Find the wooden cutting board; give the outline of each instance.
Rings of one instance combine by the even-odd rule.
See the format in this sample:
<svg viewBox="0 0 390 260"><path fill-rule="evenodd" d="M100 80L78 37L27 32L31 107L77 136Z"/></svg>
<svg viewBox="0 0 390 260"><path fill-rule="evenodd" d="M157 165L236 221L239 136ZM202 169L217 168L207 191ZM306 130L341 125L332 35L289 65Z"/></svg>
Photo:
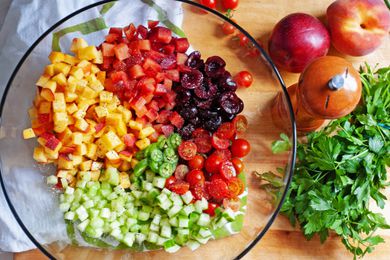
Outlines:
<svg viewBox="0 0 390 260"><path fill-rule="evenodd" d="M321 244L318 237L314 237L311 241L306 241L298 229L291 227L287 219L280 215L264 237L244 259L246 260L261 259L352 259L352 255L347 252L337 236L331 235L325 244ZM272 29L276 22L288 14L295 12L304 12L318 17L323 20L328 5L334 1L330 0L322 0L318 1L308 0L293 1L289 0L241 0L239 7L234 16L238 23L256 38L260 39L265 45ZM353 63L357 69L365 60L371 65L380 64L380 66L389 66L390 56L390 40L388 36L383 45L373 53L367 56L358 58L345 57ZM390 230L378 232L385 238L386 243L379 245L374 252L366 257L366 259L389 259L390 253ZM37 249L32 251L24 252L15 254L15 260L33 260L46 259ZM287 85L291 85L297 81L298 75L284 72L281 73ZM192 21L186 21L185 27L195 27L199 26L195 19ZM390 223L390 203L386 208L382 211ZM264 169L274 168L279 165L270 163L267 165L263 165ZM333 55L343 56L333 49L329 53ZM390 188L386 192L387 197L390 198Z"/></svg>

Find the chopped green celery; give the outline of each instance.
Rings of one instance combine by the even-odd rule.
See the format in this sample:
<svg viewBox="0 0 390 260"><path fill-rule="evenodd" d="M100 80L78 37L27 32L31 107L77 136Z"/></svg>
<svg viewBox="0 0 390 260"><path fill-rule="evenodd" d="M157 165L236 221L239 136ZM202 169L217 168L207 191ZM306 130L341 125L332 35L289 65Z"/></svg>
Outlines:
<svg viewBox="0 0 390 260"><path fill-rule="evenodd" d="M83 202L91 200L91 198L85 193L83 193L81 197L81 201Z"/></svg>
<svg viewBox="0 0 390 260"><path fill-rule="evenodd" d="M125 193L125 192L124 188L120 186L116 186L114 189L114 192L118 194L119 195L124 195Z"/></svg>
<svg viewBox="0 0 390 260"><path fill-rule="evenodd" d="M64 202L59 204L59 208L61 212L67 212L69 209L71 205L69 202Z"/></svg>
<svg viewBox="0 0 390 260"><path fill-rule="evenodd" d="M112 231L110 233L111 236L118 240L122 240L123 236L121 230L118 228L114 228L116 229L112 229Z"/></svg>
<svg viewBox="0 0 390 260"><path fill-rule="evenodd" d="M146 235L145 235L141 233L136 233L135 235L135 239L138 244L142 244L146 239Z"/></svg>
<svg viewBox="0 0 390 260"><path fill-rule="evenodd" d="M169 210L167 213L169 218L171 218L179 213L182 208L180 205L173 205Z"/></svg>
<svg viewBox="0 0 390 260"><path fill-rule="evenodd" d="M87 210L89 214L89 218L91 218L99 216L99 210L94 208L91 208Z"/></svg>
<svg viewBox="0 0 390 260"><path fill-rule="evenodd" d="M222 217L216 222L215 226L218 228L220 228L227 224L229 222L226 218Z"/></svg>
<svg viewBox="0 0 390 260"><path fill-rule="evenodd" d="M150 215L150 213L148 212L140 211L138 215L138 219L142 221L145 221L149 219Z"/></svg>
<svg viewBox="0 0 390 260"><path fill-rule="evenodd" d="M79 180L78 182L77 180L76 187L83 189L85 188L87 181L82 180Z"/></svg>
<svg viewBox="0 0 390 260"><path fill-rule="evenodd" d="M154 172L150 170L146 170L145 174L146 178L146 181L150 182L154 182L153 181L155 177L155 173Z"/></svg>
<svg viewBox="0 0 390 260"><path fill-rule="evenodd" d="M162 203L168 200L168 196L164 193L159 194L157 197L156 197L159 202Z"/></svg>
<svg viewBox="0 0 390 260"><path fill-rule="evenodd" d="M103 234L103 229L101 228L93 228L92 226L88 225L85 230L86 235L92 238L100 238Z"/></svg>
<svg viewBox="0 0 390 260"><path fill-rule="evenodd" d="M160 208L166 211L167 210L172 206L172 202L169 200L164 201L163 203L159 203Z"/></svg>
<svg viewBox="0 0 390 260"><path fill-rule="evenodd" d="M151 223L150 226L150 230L156 232L158 232L160 228L159 225L157 225L153 223Z"/></svg>
<svg viewBox="0 0 390 260"><path fill-rule="evenodd" d="M93 189L89 189L87 192L88 197L93 198L98 194L98 189L94 188Z"/></svg>
<svg viewBox="0 0 390 260"><path fill-rule="evenodd" d="M202 244L206 244L210 239L211 237L204 238L200 236L196 236L195 239L197 241Z"/></svg>
<svg viewBox="0 0 390 260"><path fill-rule="evenodd" d="M119 197L111 201L111 207L114 211L118 211L117 210L124 207L124 199L121 197Z"/></svg>
<svg viewBox="0 0 390 260"><path fill-rule="evenodd" d="M226 218L227 220L232 221L235 219L236 215L234 211L230 208L226 208L222 214L222 216Z"/></svg>
<svg viewBox="0 0 390 260"><path fill-rule="evenodd" d="M172 217L174 218L170 218L169 221L170 225L176 227L178 227L178 218L176 217Z"/></svg>
<svg viewBox="0 0 390 260"><path fill-rule="evenodd" d="M77 188L74 193L73 196L74 194L74 201L79 201L81 198L83 193L84 193L82 189Z"/></svg>
<svg viewBox="0 0 390 260"><path fill-rule="evenodd" d="M135 238L135 234L133 233L127 232L124 236L122 242L126 244L126 245L130 247L134 244Z"/></svg>
<svg viewBox="0 0 390 260"><path fill-rule="evenodd" d="M58 177L53 175L49 175L51 176L48 176L46 180L48 186L49 185L56 185L58 182Z"/></svg>
<svg viewBox="0 0 390 260"><path fill-rule="evenodd" d="M162 237L169 238L172 236L172 229L170 225L162 225L161 228L160 234Z"/></svg>
<svg viewBox="0 0 390 260"><path fill-rule="evenodd" d="M77 225L78 230L82 232L84 232L90 221L91 220L87 219L83 221Z"/></svg>
<svg viewBox="0 0 390 260"><path fill-rule="evenodd" d="M170 226L169 219L165 217L166 218L162 218L160 222L160 226Z"/></svg>
<svg viewBox="0 0 390 260"><path fill-rule="evenodd" d="M100 217L104 219L109 219L111 214L111 210L108 208L102 208L100 211Z"/></svg>
<svg viewBox="0 0 390 260"><path fill-rule="evenodd" d="M165 187L162 191L162 193L163 193L169 196L172 192L166 188Z"/></svg>
<svg viewBox="0 0 390 260"><path fill-rule="evenodd" d="M164 246L162 245L169 239L164 237L159 236L157 240L156 244L160 246Z"/></svg>
<svg viewBox="0 0 390 260"><path fill-rule="evenodd" d="M107 167L106 171L105 169L104 178L103 176L104 181L106 181L110 184L114 186L120 185L119 184L119 173L117 169L112 167Z"/></svg>
<svg viewBox="0 0 390 260"><path fill-rule="evenodd" d="M107 196L107 199L112 201L113 200L119 197L118 196L115 192L113 192Z"/></svg>
<svg viewBox="0 0 390 260"><path fill-rule="evenodd" d="M150 231L149 226L148 224L142 224L144 225L140 225L140 232L143 234L148 235Z"/></svg>
<svg viewBox="0 0 390 260"><path fill-rule="evenodd" d="M130 208L127 208L126 213L129 217L132 217L137 218L138 214L138 210L134 207Z"/></svg>
<svg viewBox="0 0 390 260"><path fill-rule="evenodd" d="M154 177L153 181L152 182L153 185L158 188L163 189L165 185L166 179L161 177Z"/></svg>
<svg viewBox="0 0 390 260"><path fill-rule="evenodd" d="M196 241L192 240L189 240L186 244L186 245L189 249L193 251L199 248L200 247L200 243Z"/></svg>
<svg viewBox="0 0 390 260"><path fill-rule="evenodd" d="M62 194L60 195L64 195L64 202L67 202L72 203L74 200L74 196L75 198L74 194Z"/></svg>
<svg viewBox="0 0 390 260"><path fill-rule="evenodd" d="M154 207L152 213L154 215L161 215L162 212L159 207Z"/></svg>
<svg viewBox="0 0 390 260"><path fill-rule="evenodd" d="M164 250L169 253L173 253L177 252L180 248L181 247L176 244L172 245L174 246L167 247L165 246L166 242L164 244Z"/></svg>
<svg viewBox="0 0 390 260"><path fill-rule="evenodd" d="M151 213L153 209L151 206L143 205L141 212L142 211L147 213Z"/></svg>
<svg viewBox="0 0 390 260"><path fill-rule="evenodd" d="M75 202L75 201L71 204L70 211L75 211L80 205L80 203L79 202ZM61 203L60 205L60 211L61 209Z"/></svg>
<svg viewBox="0 0 390 260"><path fill-rule="evenodd" d="M204 198L201 199L203 200L197 200L195 203L195 209L198 213L202 213L203 211L204 210L208 208L208 203L206 199Z"/></svg>
<svg viewBox="0 0 390 260"><path fill-rule="evenodd" d="M201 226L208 226L210 223L210 215L206 214L207 213L203 213L201 214L200 215L200 216L197 222L198 225Z"/></svg>
<svg viewBox="0 0 390 260"><path fill-rule="evenodd" d="M142 184L143 191L144 190L149 191L153 188L153 184L152 183L147 181L143 181Z"/></svg>
<svg viewBox="0 0 390 260"><path fill-rule="evenodd" d="M105 207L107 204L107 200L103 199L102 199L97 203L96 207L97 205L97 208L101 209Z"/></svg>
<svg viewBox="0 0 390 260"><path fill-rule="evenodd" d="M160 214L156 214L153 219L152 222L153 224L158 225L160 224L161 219L161 215Z"/></svg>
<svg viewBox="0 0 390 260"><path fill-rule="evenodd" d="M95 204L93 200L87 200L89 201L85 201L83 204L83 206L87 209L93 207Z"/></svg>
<svg viewBox="0 0 390 260"><path fill-rule="evenodd" d="M112 188L110 184L107 182L103 182L102 181L100 190L108 190L110 194L112 192Z"/></svg>
<svg viewBox="0 0 390 260"><path fill-rule="evenodd" d="M135 225L136 225L138 221L136 220L138 219L132 218L127 218L126 221L126 225L129 229L130 228Z"/></svg>
<svg viewBox="0 0 390 260"><path fill-rule="evenodd" d="M141 197L142 193L141 191L136 190L132 190L131 192L135 199L139 199Z"/></svg>
<svg viewBox="0 0 390 260"><path fill-rule="evenodd" d="M184 206L180 213L186 216L190 215L191 213L195 211L195 209L193 205L194 204L192 204Z"/></svg>
<svg viewBox="0 0 390 260"><path fill-rule="evenodd" d="M64 219L67 220L74 220L75 218L75 213L71 211L67 212L64 214Z"/></svg>
<svg viewBox="0 0 390 260"><path fill-rule="evenodd" d="M120 225L119 221L116 220L110 223L110 228L112 229L116 229L120 227Z"/></svg>
<svg viewBox="0 0 390 260"><path fill-rule="evenodd" d="M81 179L81 180L85 182L84 188L88 182L91 181L91 172L87 171L81 171L83 172L79 172L79 176Z"/></svg>
<svg viewBox="0 0 390 260"><path fill-rule="evenodd" d="M137 224L133 225L130 229L131 232L138 232L140 230L141 226Z"/></svg>

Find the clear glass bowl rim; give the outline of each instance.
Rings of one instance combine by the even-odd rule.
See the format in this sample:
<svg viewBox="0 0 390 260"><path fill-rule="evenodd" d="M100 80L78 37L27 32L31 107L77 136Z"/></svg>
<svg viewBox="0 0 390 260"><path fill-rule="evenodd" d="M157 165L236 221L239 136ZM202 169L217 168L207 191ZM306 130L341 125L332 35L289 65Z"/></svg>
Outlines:
<svg viewBox="0 0 390 260"><path fill-rule="evenodd" d="M287 90L286 86L282 77L276 66L266 52L248 32L239 25L223 14L217 11L190 0L173 0L197 7L215 15L221 19L224 20L232 25L245 35L260 52L263 57L270 66L280 84L282 91L287 103L292 133L292 146L291 150L292 154L289 169L287 170L288 174L285 177L285 188L279 202L266 225L256 237L235 259L240 259L244 256L258 243L268 230L273 223L279 212L286 196L290 185L295 166L296 156L297 136L295 119L291 102ZM8 92L12 84L14 79L24 62L35 48L42 40L59 26L73 17L85 11L100 5L112 2L116 2L118 0L103 0L86 6L68 15L60 20L48 29L32 44L19 61L11 75L8 81L1 100L0 107L0 125L5 104ZM2 188L5 199L11 211L17 222L27 236L38 249L50 259L55 259L34 237L28 230L21 219L18 215L7 193L0 167L0 184Z"/></svg>

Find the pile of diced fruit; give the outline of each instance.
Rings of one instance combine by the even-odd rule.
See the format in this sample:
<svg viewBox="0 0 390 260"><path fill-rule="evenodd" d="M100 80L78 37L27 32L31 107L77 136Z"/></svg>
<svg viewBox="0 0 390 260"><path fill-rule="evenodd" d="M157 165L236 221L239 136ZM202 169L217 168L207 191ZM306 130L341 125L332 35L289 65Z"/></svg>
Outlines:
<svg viewBox="0 0 390 260"><path fill-rule="evenodd" d="M237 85L229 72L225 70L225 60L216 56L203 60L197 51L187 55L189 44L188 39L173 37L170 30L150 21L147 27L130 25L124 28L111 28L103 43L98 46L90 46L81 38L74 39L70 49L74 56L59 52L52 52L49 57L51 64L46 66L43 74L37 82L37 93L32 107L29 111L32 127L24 130L23 135L25 139L37 137L38 145L34 150L33 156L36 161L43 164L54 163L57 168L56 174L48 177L46 182L60 192L60 209L64 214L64 219L85 237L95 239L114 238L118 245L143 250L159 246L169 252L175 252L182 246L187 246L193 250L215 237L214 231L232 222L240 211L240 200L246 188L242 179L243 164L240 158L249 154L250 146L246 140L236 137L247 129L247 119L239 114L243 109L243 102L236 94Z"/></svg>

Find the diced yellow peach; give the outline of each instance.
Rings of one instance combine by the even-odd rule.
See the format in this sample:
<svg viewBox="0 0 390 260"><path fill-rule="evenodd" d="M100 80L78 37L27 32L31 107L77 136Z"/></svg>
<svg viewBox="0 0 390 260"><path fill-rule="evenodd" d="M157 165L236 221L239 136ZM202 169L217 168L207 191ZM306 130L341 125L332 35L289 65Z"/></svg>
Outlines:
<svg viewBox="0 0 390 260"><path fill-rule="evenodd" d="M131 185L129 175L125 172L120 172L119 176L120 180L120 186L125 189L131 188L130 187Z"/></svg>
<svg viewBox="0 0 390 260"><path fill-rule="evenodd" d="M92 164L92 160L88 160L83 162L79 165L80 170L85 171L90 171L91 169Z"/></svg>
<svg viewBox="0 0 390 260"><path fill-rule="evenodd" d="M131 163L128 161L122 161L121 166L120 164L119 170L125 172L129 171L131 168Z"/></svg>
<svg viewBox="0 0 390 260"><path fill-rule="evenodd" d="M86 111L82 109L78 109L73 115L74 118L79 119L83 119L85 117L86 113Z"/></svg>
<svg viewBox="0 0 390 260"><path fill-rule="evenodd" d="M123 161L130 162L132 161L132 157L130 154L130 156L122 154L124 153L119 153L119 156Z"/></svg>
<svg viewBox="0 0 390 260"><path fill-rule="evenodd" d="M108 103L106 105L107 109L110 113L114 113L115 109L116 111L117 105L117 104L113 102Z"/></svg>
<svg viewBox="0 0 390 260"><path fill-rule="evenodd" d="M53 110L55 113L62 112L66 112L66 105L64 93L56 93L55 92L54 97L55 98L52 104L53 108Z"/></svg>
<svg viewBox="0 0 390 260"><path fill-rule="evenodd" d="M43 88L40 93L41 97L45 100L50 102L54 101L54 93L50 90L51 89Z"/></svg>
<svg viewBox="0 0 390 260"><path fill-rule="evenodd" d="M49 102L43 101L45 102L41 102L39 107L38 112L41 114L46 114L51 113L51 102Z"/></svg>
<svg viewBox="0 0 390 260"><path fill-rule="evenodd" d="M100 71L96 73L96 76L97 78L101 83L102 84L104 85L106 77L106 72L104 71Z"/></svg>
<svg viewBox="0 0 390 260"><path fill-rule="evenodd" d="M75 119L75 118L71 116L72 117L68 117L68 125L74 125L76 120Z"/></svg>
<svg viewBox="0 0 390 260"><path fill-rule="evenodd" d="M23 132L23 138L26 139L30 139L36 137L36 136L32 128L26 128L28 129L24 129Z"/></svg>
<svg viewBox="0 0 390 260"><path fill-rule="evenodd" d="M68 120L68 116L66 112L57 112L59 113L54 113L53 122L54 120L54 131L58 133L64 132L67 127L69 122Z"/></svg>
<svg viewBox="0 0 390 260"><path fill-rule="evenodd" d="M76 79L77 79L81 80L84 76L84 73L82 69L78 67L73 66L71 69L70 74L72 76ZM68 81L69 83L69 78Z"/></svg>
<svg viewBox="0 0 390 260"><path fill-rule="evenodd" d="M119 155L118 154L118 153L113 150L111 150L107 152L106 155L107 158L112 161L115 160L120 159Z"/></svg>
<svg viewBox="0 0 390 260"><path fill-rule="evenodd" d="M81 145L83 142L83 134L79 132L73 132L72 135L72 143L75 145Z"/></svg>
<svg viewBox="0 0 390 260"><path fill-rule="evenodd" d="M95 112L98 117L98 118L102 118L107 116L109 114L107 108L102 106L98 106L94 108Z"/></svg>
<svg viewBox="0 0 390 260"><path fill-rule="evenodd" d="M89 125L88 124L83 118L79 118L76 120L75 127L78 129L82 131L86 131Z"/></svg>
<svg viewBox="0 0 390 260"><path fill-rule="evenodd" d="M104 146L105 146L107 150L112 150L121 144L122 144L121 140L113 131L109 131L101 137L102 142Z"/></svg>
<svg viewBox="0 0 390 260"><path fill-rule="evenodd" d="M99 98L101 103L110 103L112 101L113 97L113 93L111 92L105 91L103 91L99 93Z"/></svg>
<svg viewBox="0 0 390 260"><path fill-rule="evenodd" d="M58 159L57 165L58 169L70 170L74 168L74 166L72 160L65 158L62 156L61 155Z"/></svg>
<svg viewBox="0 0 390 260"><path fill-rule="evenodd" d="M82 48L77 51L77 56L79 59L86 60L93 60L98 58L99 52L96 48L95 46L87 46L89 47Z"/></svg>
<svg viewBox="0 0 390 260"><path fill-rule="evenodd" d="M78 50L84 48L88 46L88 43L82 38L74 38L72 41L71 48L70 46L70 51L74 53L77 53Z"/></svg>
<svg viewBox="0 0 390 260"><path fill-rule="evenodd" d="M64 131L58 134L58 138L63 144L67 144L71 142L72 140L72 136L73 134L71 130L67 127Z"/></svg>
<svg viewBox="0 0 390 260"><path fill-rule="evenodd" d="M61 73L65 75L63 76L67 76L69 74L71 67L72 66L63 62L58 62L60 63L55 63L54 66L54 73L57 74Z"/></svg>
<svg viewBox="0 0 390 260"><path fill-rule="evenodd" d="M89 143L94 141L94 137L92 133L91 134L87 133L89 134L84 134L83 137L83 142L85 143ZM90 126L89 130L90 128L91 128ZM89 132L91 131L87 131Z"/></svg>
<svg viewBox="0 0 390 260"><path fill-rule="evenodd" d="M65 95L65 101L69 103L72 102L74 102L78 97L78 95L76 93L68 92L66 90ZM76 107L77 109L77 106Z"/></svg>
<svg viewBox="0 0 390 260"><path fill-rule="evenodd" d="M125 123L123 122L122 117L121 118L118 122L115 128L117 133L120 137L125 136L123 135L127 134L127 127Z"/></svg>
<svg viewBox="0 0 390 260"><path fill-rule="evenodd" d="M74 167L80 165L83 161L83 156L81 155L76 155L73 154L69 155L71 159L72 163Z"/></svg>
<svg viewBox="0 0 390 260"><path fill-rule="evenodd" d="M36 119L38 114L37 108L35 107L31 107L28 111L29 116L31 120Z"/></svg>
<svg viewBox="0 0 390 260"><path fill-rule="evenodd" d="M67 105L66 110L68 114L73 114L76 110L77 112L78 108L76 104L74 103L70 103L72 104ZM66 96L65 99L66 101Z"/></svg>
<svg viewBox="0 0 390 260"><path fill-rule="evenodd" d="M123 106L119 106L117 109L118 112L119 110L122 114L123 121L127 124L128 124L132 117L132 115L131 111Z"/></svg>
<svg viewBox="0 0 390 260"><path fill-rule="evenodd" d="M47 65L44 70L44 75L47 75L51 77L52 75L53 77L55 73L54 70L54 64L49 64L51 65Z"/></svg>
<svg viewBox="0 0 390 260"><path fill-rule="evenodd" d="M100 176L100 170L94 170L96 171L91 171L91 180L94 181L98 181Z"/></svg>
<svg viewBox="0 0 390 260"><path fill-rule="evenodd" d="M116 126L118 123L118 121L122 120L122 115L118 113L109 113L111 114L107 115L106 119L106 123L107 125Z"/></svg>
<svg viewBox="0 0 390 260"><path fill-rule="evenodd" d="M98 93L96 91L89 87L84 87L82 92L81 95L83 97L89 99L95 99L98 95Z"/></svg>
<svg viewBox="0 0 390 260"><path fill-rule="evenodd" d="M96 154L99 158L104 158L107 151L107 149L103 142L102 141L101 137L100 139L99 139L94 143L97 145L97 149Z"/></svg>
<svg viewBox="0 0 390 260"><path fill-rule="evenodd" d="M46 83L50 80L50 76L48 75L42 75L38 80L36 83L36 86L44 87Z"/></svg>
<svg viewBox="0 0 390 260"><path fill-rule="evenodd" d="M47 140L41 137L38 137L37 141L41 146L45 146L47 141Z"/></svg>
<svg viewBox="0 0 390 260"><path fill-rule="evenodd" d="M60 73L59 73L53 77L52 78L51 80L55 81L58 85L65 86L67 85L67 79L65 75L66 74Z"/></svg>
<svg viewBox="0 0 390 260"><path fill-rule="evenodd" d="M149 136L155 132L155 129L154 128L150 126L150 127L143 128L139 133L139 139L143 139Z"/></svg>
<svg viewBox="0 0 390 260"><path fill-rule="evenodd" d="M58 63L64 61L65 57L64 53L60 52L53 51L49 56L49 60L54 64L54 63Z"/></svg>
<svg viewBox="0 0 390 260"><path fill-rule="evenodd" d="M40 92L39 89L36 89L36 93L35 97L33 101L33 105L38 108L39 107L41 102L45 100L40 96Z"/></svg>
<svg viewBox="0 0 390 260"><path fill-rule="evenodd" d="M114 150L119 153L120 152L125 150L126 148L126 146L123 142L121 145L117 146Z"/></svg>
<svg viewBox="0 0 390 260"><path fill-rule="evenodd" d="M104 86L103 85L95 76L93 80L89 82L89 87L98 93L99 93L104 90Z"/></svg>
<svg viewBox="0 0 390 260"><path fill-rule="evenodd" d="M146 138L136 141L135 145L141 150L142 150L149 146L150 144L150 140L147 138Z"/></svg>
<svg viewBox="0 0 390 260"><path fill-rule="evenodd" d="M139 161L137 159L133 158L131 161L131 168L133 168L134 170L134 168L138 163Z"/></svg>
<svg viewBox="0 0 390 260"><path fill-rule="evenodd" d="M144 126L140 123L133 120L130 120L129 122L129 126L131 129L141 131L143 127Z"/></svg>
<svg viewBox="0 0 390 260"><path fill-rule="evenodd" d="M64 62L70 65L74 65L79 62L79 61L80 60L75 57L71 55L67 54L65 54L64 57Z"/></svg>
<svg viewBox="0 0 390 260"><path fill-rule="evenodd" d="M103 56L101 51L99 51L95 54L97 55L95 59L93 59L93 63L96 64L102 64L103 62ZM95 72L91 71L94 73L97 73Z"/></svg>
<svg viewBox="0 0 390 260"><path fill-rule="evenodd" d="M54 93L55 93L57 88L57 84L56 82L52 80L49 80L41 87L49 89Z"/></svg>
<svg viewBox="0 0 390 260"><path fill-rule="evenodd" d="M86 144L82 143L81 145L76 145L76 151L73 153L76 155L85 155L87 152L87 148Z"/></svg>
<svg viewBox="0 0 390 260"><path fill-rule="evenodd" d="M97 145L94 143L88 143L87 146L87 154L86 152L85 156L93 160L96 160L97 155L96 157Z"/></svg>
<svg viewBox="0 0 390 260"><path fill-rule="evenodd" d="M83 69L84 73L87 71L84 69L88 68L88 71L89 73L92 65L88 60L81 60L76 66Z"/></svg>
<svg viewBox="0 0 390 260"><path fill-rule="evenodd" d="M98 170L102 169L103 165L103 164L104 163L100 162L93 161L91 167L91 171L100 171Z"/></svg>
<svg viewBox="0 0 390 260"><path fill-rule="evenodd" d="M46 147L44 147L46 157L49 159L53 160L57 160L59 158L59 154L57 150L58 149L54 150L54 151ZM59 147L59 146L60 145L56 146Z"/></svg>
<svg viewBox="0 0 390 260"><path fill-rule="evenodd" d="M70 170L58 170L56 176L59 178L66 178L69 173L70 175Z"/></svg>

